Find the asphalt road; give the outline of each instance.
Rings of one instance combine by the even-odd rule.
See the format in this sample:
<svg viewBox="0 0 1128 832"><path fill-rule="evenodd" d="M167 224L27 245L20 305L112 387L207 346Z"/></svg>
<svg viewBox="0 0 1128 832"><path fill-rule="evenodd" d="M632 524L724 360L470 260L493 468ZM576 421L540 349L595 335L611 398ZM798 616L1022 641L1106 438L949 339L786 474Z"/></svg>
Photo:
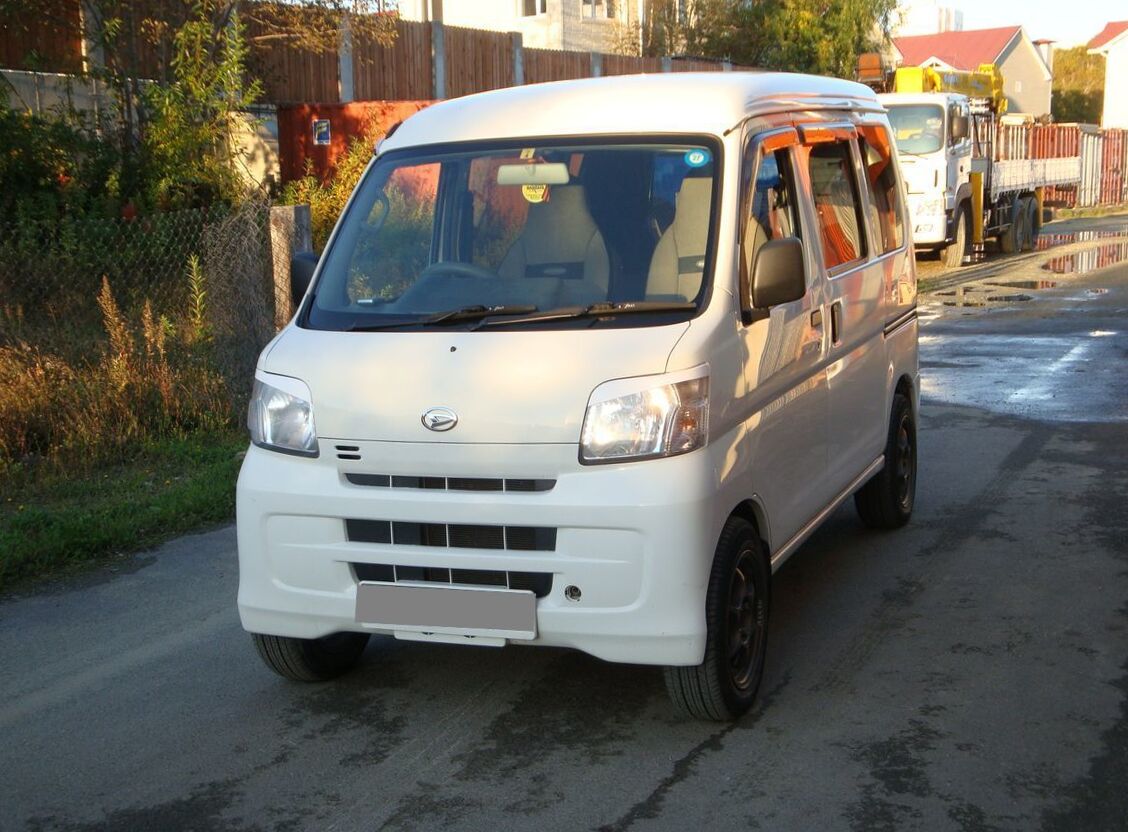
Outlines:
<svg viewBox="0 0 1128 832"><path fill-rule="evenodd" d="M263 669L237 620L235 530L217 529L0 604L0 826L3 830L736 829L1128 830L1128 292L1128 267L1057 279L1060 285L1024 292L1031 300L974 302L976 289L923 298L922 367L925 380L917 511L909 528L885 535L865 530L846 505L776 575L768 662L760 704L733 726L679 722L668 706L657 669L609 665L570 651L450 647L374 639L358 671L331 685L289 685ZM994 277L1041 279L1047 275L1029 258Z"/></svg>

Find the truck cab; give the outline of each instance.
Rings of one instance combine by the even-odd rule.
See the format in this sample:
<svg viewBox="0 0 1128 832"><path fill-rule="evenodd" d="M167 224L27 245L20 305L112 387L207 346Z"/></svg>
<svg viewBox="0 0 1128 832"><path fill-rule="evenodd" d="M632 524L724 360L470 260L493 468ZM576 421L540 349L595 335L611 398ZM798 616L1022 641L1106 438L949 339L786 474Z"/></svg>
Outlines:
<svg viewBox="0 0 1128 832"><path fill-rule="evenodd" d="M959 234L960 207L970 199L970 177L973 167L973 144L970 134L970 103L967 96L954 93L891 93L877 96L888 109L905 183L916 249L937 251L956 241Z"/></svg>

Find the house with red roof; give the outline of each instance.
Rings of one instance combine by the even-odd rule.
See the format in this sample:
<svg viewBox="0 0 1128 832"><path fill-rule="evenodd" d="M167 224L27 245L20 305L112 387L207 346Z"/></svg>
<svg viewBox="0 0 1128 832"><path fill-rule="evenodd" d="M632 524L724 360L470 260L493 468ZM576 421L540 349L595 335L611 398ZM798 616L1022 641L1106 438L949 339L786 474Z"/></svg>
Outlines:
<svg viewBox="0 0 1128 832"><path fill-rule="evenodd" d="M1102 31L1088 43L1089 54L1102 54L1106 57L1105 70L1104 102L1102 117L1102 127L1113 127L1128 128L1128 20L1108 23Z"/></svg>
<svg viewBox="0 0 1128 832"><path fill-rule="evenodd" d="M1020 25L988 29L955 31L893 39L894 61L905 66L932 66L940 69L974 71L983 63L992 63L998 66L1004 78L1004 89L1008 98L1008 111L1041 116L1051 112L1052 69L1052 48L1049 41L1032 42Z"/></svg>

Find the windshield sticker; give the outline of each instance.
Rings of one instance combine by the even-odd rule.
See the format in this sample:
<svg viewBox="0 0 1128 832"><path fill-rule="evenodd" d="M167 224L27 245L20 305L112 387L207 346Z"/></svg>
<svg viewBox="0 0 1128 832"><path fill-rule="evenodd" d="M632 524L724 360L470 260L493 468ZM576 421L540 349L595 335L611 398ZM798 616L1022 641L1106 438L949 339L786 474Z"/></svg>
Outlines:
<svg viewBox="0 0 1128 832"><path fill-rule="evenodd" d="M535 148L525 148L521 150L519 159L523 160L533 160L535 156Z"/></svg>
<svg viewBox="0 0 1128 832"><path fill-rule="evenodd" d="M549 187L547 184L526 184L521 187L522 194L527 202L535 204L548 201Z"/></svg>
<svg viewBox="0 0 1128 832"><path fill-rule="evenodd" d="M701 149L692 149L687 151L684 157L684 161L686 165L692 168L699 168L704 166L710 162L711 156L707 150Z"/></svg>

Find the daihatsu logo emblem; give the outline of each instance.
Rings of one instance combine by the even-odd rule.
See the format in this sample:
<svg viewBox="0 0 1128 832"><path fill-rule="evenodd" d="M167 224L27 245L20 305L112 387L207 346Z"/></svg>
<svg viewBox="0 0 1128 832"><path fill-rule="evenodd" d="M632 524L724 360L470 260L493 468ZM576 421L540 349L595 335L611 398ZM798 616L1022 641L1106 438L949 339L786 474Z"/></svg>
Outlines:
<svg viewBox="0 0 1128 832"><path fill-rule="evenodd" d="M422 424L430 430L440 432L447 431L455 427L458 421L457 415L451 409L439 407L441 408L432 408L424 412L421 418Z"/></svg>

